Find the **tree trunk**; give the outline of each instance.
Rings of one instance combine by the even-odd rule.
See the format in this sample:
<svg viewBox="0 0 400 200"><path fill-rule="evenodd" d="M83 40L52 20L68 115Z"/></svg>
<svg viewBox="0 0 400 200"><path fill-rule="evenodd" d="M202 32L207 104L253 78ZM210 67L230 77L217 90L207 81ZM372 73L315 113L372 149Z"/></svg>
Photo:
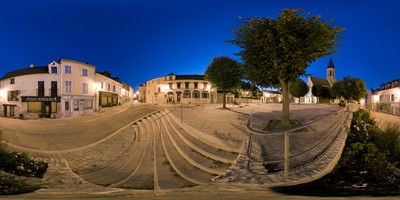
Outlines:
<svg viewBox="0 0 400 200"><path fill-rule="evenodd" d="M280 84L282 89L282 95L283 99L282 106L282 125L286 127L289 127L290 125L289 106L289 95L288 84L282 80L280 80Z"/></svg>
<svg viewBox="0 0 400 200"><path fill-rule="evenodd" d="M226 109L226 92L227 91L223 90L223 108Z"/></svg>

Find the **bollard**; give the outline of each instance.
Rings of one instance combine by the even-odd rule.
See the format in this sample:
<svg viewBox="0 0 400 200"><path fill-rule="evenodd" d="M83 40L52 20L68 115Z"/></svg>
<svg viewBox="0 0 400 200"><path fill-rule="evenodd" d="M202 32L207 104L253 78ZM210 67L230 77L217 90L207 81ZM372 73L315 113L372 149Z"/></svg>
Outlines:
<svg viewBox="0 0 400 200"><path fill-rule="evenodd" d="M284 176L287 177L289 176L289 134L290 133L286 132L284 134Z"/></svg>

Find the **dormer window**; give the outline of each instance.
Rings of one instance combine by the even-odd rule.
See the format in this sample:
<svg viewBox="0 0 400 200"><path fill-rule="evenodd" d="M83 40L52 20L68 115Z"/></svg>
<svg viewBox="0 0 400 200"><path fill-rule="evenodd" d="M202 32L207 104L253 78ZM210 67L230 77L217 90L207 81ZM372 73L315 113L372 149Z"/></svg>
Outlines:
<svg viewBox="0 0 400 200"><path fill-rule="evenodd" d="M51 69L51 73L53 74L57 74L57 66L52 66Z"/></svg>

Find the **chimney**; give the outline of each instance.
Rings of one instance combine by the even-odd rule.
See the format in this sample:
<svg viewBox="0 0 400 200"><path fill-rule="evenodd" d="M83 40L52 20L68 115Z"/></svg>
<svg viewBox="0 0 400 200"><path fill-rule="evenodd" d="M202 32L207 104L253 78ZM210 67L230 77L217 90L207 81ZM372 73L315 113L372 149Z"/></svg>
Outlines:
<svg viewBox="0 0 400 200"><path fill-rule="evenodd" d="M29 66L31 68L33 68L35 66L32 62Z"/></svg>

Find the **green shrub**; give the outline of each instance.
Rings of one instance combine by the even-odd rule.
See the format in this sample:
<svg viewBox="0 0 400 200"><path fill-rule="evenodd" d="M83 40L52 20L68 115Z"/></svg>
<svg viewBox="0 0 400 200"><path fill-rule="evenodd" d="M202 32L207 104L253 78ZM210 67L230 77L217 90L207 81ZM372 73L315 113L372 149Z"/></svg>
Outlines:
<svg viewBox="0 0 400 200"><path fill-rule="evenodd" d="M389 162L396 166L396 167L400 167L400 126L395 124L387 124L379 134L375 134L373 137L377 146L386 156Z"/></svg>

